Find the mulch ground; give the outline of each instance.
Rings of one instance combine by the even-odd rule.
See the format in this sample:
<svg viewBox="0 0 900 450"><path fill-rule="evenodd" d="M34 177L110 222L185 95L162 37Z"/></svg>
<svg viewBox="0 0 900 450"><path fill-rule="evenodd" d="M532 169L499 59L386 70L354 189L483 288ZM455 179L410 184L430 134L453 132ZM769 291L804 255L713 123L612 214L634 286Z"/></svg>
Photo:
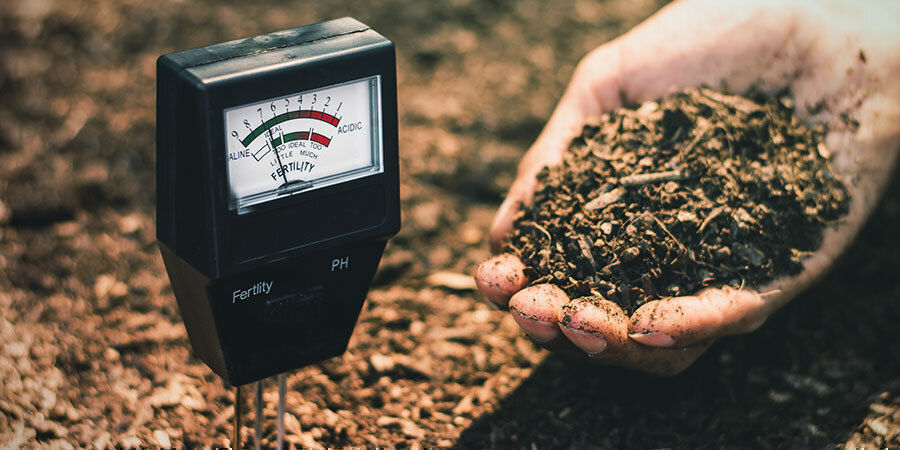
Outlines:
<svg viewBox="0 0 900 450"><path fill-rule="evenodd" d="M287 402L288 441L297 446L443 446L464 448L627 447L818 447L836 445L898 445L899 347L891 345L898 320L900 187L895 187L856 247L828 277L751 335L721 340L689 370L674 378L653 378L545 353L524 337L509 317L482 304L467 274L488 255L485 232L523 153L549 115L578 59L593 47L627 30L661 6L651 1L354 2L286 3L101 0L0 2L0 412L0 447L54 448L230 445L233 392L193 356L154 239L155 58L160 54L347 15L360 19L395 41L398 50L404 229L390 244L346 355L289 374ZM265 445L274 442L275 385L266 384Z"/></svg>

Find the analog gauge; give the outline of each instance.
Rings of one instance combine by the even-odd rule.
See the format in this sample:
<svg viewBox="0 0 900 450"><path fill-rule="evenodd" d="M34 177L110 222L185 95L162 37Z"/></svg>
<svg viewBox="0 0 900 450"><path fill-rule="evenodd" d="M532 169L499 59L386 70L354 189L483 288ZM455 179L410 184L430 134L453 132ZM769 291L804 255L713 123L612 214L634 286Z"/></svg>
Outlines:
<svg viewBox="0 0 900 450"><path fill-rule="evenodd" d="M344 83L292 94L227 109L224 113L226 140L227 175L230 192L230 209L243 213L251 206L293 194L344 182L382 172L381 99L381 78L377 75Z"/></svg>

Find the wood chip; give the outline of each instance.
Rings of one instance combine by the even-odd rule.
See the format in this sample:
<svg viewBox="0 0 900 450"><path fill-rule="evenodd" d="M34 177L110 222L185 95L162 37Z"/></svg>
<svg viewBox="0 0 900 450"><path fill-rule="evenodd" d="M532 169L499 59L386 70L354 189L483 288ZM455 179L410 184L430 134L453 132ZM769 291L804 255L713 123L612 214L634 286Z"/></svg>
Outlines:
<svg viewBox="0 0 900 450"><path fill-rule="evenodd" d="M697 233L702 233L703 231L711 221L720 215L725 210L726 206L718 206L710 211L710 212L703 221L698 229Z"/></svg>
<svg viewBox="0 0 900 450"><path fill-rule="evenodd" d="M596 273L600 268L593 256L591 250L591 245L587 241L587 239L583 236L579 236L577 240L583 255L589 262Z"/></svg>
<svg viewBox="0 0 900 450"><path fill-rule="evenodd" d="M439 272L433 273L426 278L426 283L434 287L441 287L458 291L473 291L477 289L474 279L471 275L461 273L445 271L441 271Z"/></svg>
<svg viewBox="0 0 900 450"><path fill-rule="evenodd" d="M589 201L584 205L584 209L588 211L593 211L605 208L607 206L618 201L626 190L621 187L618 187L608 192L602 193L593 199Z"/></svg>
<svg viewBox="0 0 900 450"><path fill-rule="evenodd" d="M688 175L684 172L680 170L670 170L672 171L667 171L651 173L637 174L625 176L619 179L619 183L624 186L629 187L638 186L648 184L673 181L679 181L687 179Z"/></svg>

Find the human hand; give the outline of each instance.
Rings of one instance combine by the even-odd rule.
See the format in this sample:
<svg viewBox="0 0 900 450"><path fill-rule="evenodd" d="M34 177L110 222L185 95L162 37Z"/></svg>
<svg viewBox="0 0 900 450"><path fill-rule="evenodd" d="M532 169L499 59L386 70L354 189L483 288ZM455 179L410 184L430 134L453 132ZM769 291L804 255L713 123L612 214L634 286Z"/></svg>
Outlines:
<svg viewBox="0 0 900 450"><path fill-rule="evenodd" d="M607 301L570 300L560 289L550 285L527 286L522 263L510 255L500 255L478 266L475 275L478 286L493 303L511 309L511 314L528 335L552 349L582 352L610 364L656 373L675 374L690 365L717 337L754 331L770 315L825 272L861 228L891 176L900 146L900 80L895 76L900 65L900 5L893 2L759 2L688 0L670 5L627 34L591 52L579 64L570 83L542 133L521 160L517 177L491 225L491 243L495 251L512 228L513 218L523 204L528 204L538 183L535 176L542 167L559 163L567 146L587 120L619 106L658 98L669 92L703 84L722 87L733 92L743 92L752 87L769 92L790 88L801 119L827 124L826 146L832 151L832 166L844 178L852 197L848 216L825 231L822 247L805 262L802 273L749 289L708 289L695 295L650 301L628 317L617 304Z"/></svg>

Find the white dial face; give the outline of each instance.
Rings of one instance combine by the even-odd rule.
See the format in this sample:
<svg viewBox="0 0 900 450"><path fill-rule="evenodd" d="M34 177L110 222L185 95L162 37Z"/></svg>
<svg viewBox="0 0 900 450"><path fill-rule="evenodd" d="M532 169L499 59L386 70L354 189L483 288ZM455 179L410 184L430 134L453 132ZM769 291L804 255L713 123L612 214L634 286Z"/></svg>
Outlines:
<svg viewBox="0 0 900 450"><path fill-rule="evenodd" d="M266 100L225 110L226 151L228 178L231 195L230 208L239 212L250 206L278 198L382 172L381 99L380 75Z"/></svg>

